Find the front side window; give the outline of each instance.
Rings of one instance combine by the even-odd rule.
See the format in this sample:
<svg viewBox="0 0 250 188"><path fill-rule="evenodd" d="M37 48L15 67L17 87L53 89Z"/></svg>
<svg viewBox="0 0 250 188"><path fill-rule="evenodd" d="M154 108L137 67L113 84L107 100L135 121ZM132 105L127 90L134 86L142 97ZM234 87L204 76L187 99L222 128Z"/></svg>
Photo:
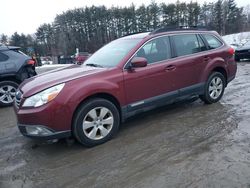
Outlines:
<svg viewBox="0 0 250 188"><path fill-rule="evenodd" d="M198 41L196 34L182 34L184 35L179 35L171 36L174 44L175 46L176 52L176 56L178 57L180 56L192 54L202 51L202 41Z"/></svg>
<svg viewBox="0 0 250 188"><path fill-rule="evenodd" d="M222 42L218 40L215 36L207 34L203 34L203 36L206 40L208 44L210 49L214 49L219 47L222 46Z"/></svg>
<svg viewBox="0 0 250 188"><path fill-rule="evenodd" d="M154 39L148 42L139 50L135 56L139 57L143 57L146 58L149 64L165 60L171 58L171 52L169 42L169 37L165 36L155 39Z"/></svg>

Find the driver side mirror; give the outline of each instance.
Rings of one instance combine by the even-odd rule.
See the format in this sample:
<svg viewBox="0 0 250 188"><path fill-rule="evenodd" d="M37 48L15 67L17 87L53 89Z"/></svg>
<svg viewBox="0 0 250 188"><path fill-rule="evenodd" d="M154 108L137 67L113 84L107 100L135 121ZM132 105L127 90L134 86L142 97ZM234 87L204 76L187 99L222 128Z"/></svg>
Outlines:
<svg viewBox="0 0 250 188"><path fill-rule="evenodd" d="M142 57L134 57L131 61L131 68L146 67L148 63L146 58Z"/></svg>

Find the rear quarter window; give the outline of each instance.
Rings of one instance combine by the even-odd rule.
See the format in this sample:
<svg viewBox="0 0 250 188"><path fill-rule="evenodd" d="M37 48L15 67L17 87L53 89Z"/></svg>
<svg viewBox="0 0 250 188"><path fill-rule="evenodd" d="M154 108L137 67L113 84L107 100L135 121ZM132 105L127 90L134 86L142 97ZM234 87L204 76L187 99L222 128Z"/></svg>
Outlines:
<svg viewBox="0 0 250 188"><path fill-rule="evenodd" d="M203 34L203 36L207 42L208 44L209 49L214 49L218 48L224 44L218 39L214 36L212 35L207 34Z"/></svg>
<svg viewBox="0 0 250 188"><path fill-rule="evenodd" d="M0 52L0 62L2 62L8 60L8 56Z"/></svg>

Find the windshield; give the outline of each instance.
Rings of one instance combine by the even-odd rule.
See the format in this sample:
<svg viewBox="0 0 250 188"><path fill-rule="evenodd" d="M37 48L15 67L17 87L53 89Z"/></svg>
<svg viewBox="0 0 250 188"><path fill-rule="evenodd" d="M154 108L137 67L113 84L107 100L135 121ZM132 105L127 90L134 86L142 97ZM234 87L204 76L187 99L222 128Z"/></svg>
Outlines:
<svg viewBox="0 0 250 188"><path fill-rule="evenodd" d="M137 39L133 38L135 39L124 39L116 40L106 45L100 49L91 56L85 61L84 65L90 66L101 67L113 67L117 65L128 53L131 49L137 45L142 39Z"/></svg>

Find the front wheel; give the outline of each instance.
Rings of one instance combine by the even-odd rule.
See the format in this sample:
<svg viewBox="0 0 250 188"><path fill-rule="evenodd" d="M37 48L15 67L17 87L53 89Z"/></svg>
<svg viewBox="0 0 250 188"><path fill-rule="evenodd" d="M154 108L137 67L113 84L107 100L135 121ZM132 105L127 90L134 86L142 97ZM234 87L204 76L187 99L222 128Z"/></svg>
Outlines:
<svg viewBox="0 0 250 188"><path fill-rule="evenodd" d="M10 81L1 81L0 84L0 106L8 106L12 105L12 104L14 100L16 91L18 87L18 84L16 82Z"/></svg>
<svg viewBox="0 0 250 188"><path fill-rule="evenodd" d="M120 117L119 112L116 106L111 102L105 99L97 98L95 99L91 99L82 104L78 110L76 114L75 119L73 125L73 129L74 135L79 142L85 146L90 147L101 144L111 139L117 132L119 128L120 121Z"/></svg>
<svg viewBox="0 0 250 188"><path fill-rule="evenodd" d="M199 97L207 104L211 104L217 102L222 98L224 91L226 83L225 78L220 72L213 72L209 77L205 85L205 90L204 94Z"/></svg>

